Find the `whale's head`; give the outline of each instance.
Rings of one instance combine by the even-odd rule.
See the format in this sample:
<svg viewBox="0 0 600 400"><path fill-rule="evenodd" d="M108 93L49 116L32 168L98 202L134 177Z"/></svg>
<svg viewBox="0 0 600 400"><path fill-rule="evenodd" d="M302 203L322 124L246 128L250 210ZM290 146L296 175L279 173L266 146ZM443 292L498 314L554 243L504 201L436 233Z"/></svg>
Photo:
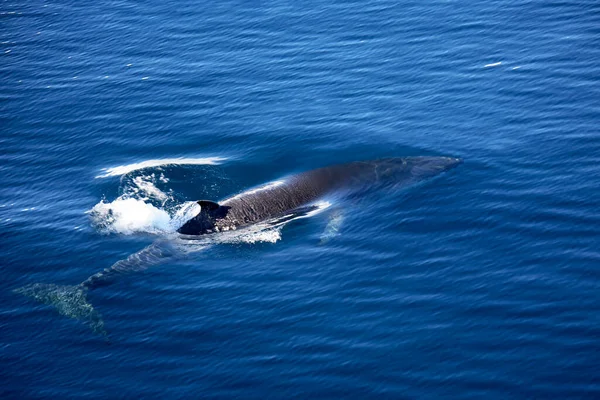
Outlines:
<svg viewBox="0 0 600 400"><path fill-rule="evenodd" d="M460 158L446 157L420 156L416 157L392 158L375 161L377 180L385 182L405 182L407 183L419 181L436 176L457 166L463 161Z"/></svg>
<svg viewBox="0 0 600 400"><path fill-rule="evenodd" d="M425 156L423 157L410 157L407 159L411 166L411 175L418 179L424 179L432 177L456 167L463 161L459 158L447 157L429 157Z"/></svg>
<svg viewBox="0 0 600 400"><path fill-rule="evenodd" d="M178 233L186 235L201 235L214 232L216 222L227 214L228 207L221 206L216 202L205 200L197 201L201 208L199 213L180 227L177 231Z"/></svg>

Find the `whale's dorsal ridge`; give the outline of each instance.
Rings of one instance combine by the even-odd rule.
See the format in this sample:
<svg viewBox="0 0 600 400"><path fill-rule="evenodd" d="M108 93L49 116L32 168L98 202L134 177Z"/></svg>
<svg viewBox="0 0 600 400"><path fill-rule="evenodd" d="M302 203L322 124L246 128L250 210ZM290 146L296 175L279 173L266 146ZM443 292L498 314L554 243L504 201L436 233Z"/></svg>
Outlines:
<svg viewBox="0 0 600 400"><path fill-rule="evenodd" d="M217 210L220 206L218 203L210 200L200 200L196 202L201 206L201 210L206 211L210 211Z"/></svg>

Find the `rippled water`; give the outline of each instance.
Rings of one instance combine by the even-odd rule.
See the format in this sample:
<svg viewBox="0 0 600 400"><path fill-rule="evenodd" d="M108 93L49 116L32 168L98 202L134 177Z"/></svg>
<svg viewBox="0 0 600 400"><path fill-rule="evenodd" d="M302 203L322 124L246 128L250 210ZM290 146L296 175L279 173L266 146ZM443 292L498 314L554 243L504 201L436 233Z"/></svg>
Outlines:
<svg viewBox="0 0 600 400"><path fill-rule="evenodd" d="M279 398L402 397L588 398L599 397L600 312L599 251L600 117L600 9L595 1L415 2L195 2L191 1L2 2L0 9L0 185L0 255L3 280L0 286L0 393L5 397L206 397ZM355 202L270 230L194 251L90 293L89 300L103 316L110 340L94 335L87 326L11 290L37 282L72 285L155 242L170 237L193 199L220 199L289 174L346 161L404 155L448 155L466 160L458 169L403 191L373 191ZM321 242L331 212L344 213L339 235Z"/></svg>

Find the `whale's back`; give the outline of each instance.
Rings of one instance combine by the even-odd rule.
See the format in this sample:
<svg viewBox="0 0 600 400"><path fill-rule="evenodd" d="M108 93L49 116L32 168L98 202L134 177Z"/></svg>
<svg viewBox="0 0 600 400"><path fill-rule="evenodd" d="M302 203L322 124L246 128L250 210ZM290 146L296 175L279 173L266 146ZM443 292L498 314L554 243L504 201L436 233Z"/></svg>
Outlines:
<svg viewBox="0 0 600 400"><path fill-rule="evenodd" d="M342 187L351 186L353 182L365 181L369 176L375 177L374 165L364 162L353 163L322 168L295 175L280 181L276 181L261 187L237 195L220 203L222 207L228 208L225 220L216 225L226 226L230 224L244 224L256 222L278 216L312 202Z"/></svg>
<svg viewBox="0 0 600 400"><path fill-rule="evenodd" d="M459 164L460 159L444 157L406 157L354 162L321 168L305 172L246 191L223 201L219 204L208 201L200 202L202 209L200 213L181 227L178 231L184 234L196 235L234 228L240 226L279 217L303 206L309 205L332 192L342 189L352 192L374 184L403 186L435 176Z"/></svg>

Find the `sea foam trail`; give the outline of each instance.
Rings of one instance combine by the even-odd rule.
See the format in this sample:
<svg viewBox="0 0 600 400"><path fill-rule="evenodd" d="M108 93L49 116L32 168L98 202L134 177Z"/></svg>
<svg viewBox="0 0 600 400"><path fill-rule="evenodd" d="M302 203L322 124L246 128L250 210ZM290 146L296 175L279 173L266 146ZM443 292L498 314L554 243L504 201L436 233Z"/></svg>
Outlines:
<svg viewBox="0 0 600 400"><path fill-rule="evenodd" d="M96 178L103 178L123 175L139 169L164 166L169 165L217 165L226 160L226 158L220 157L208 157L206 158L179 158L161 159L149 160L141 162L109 168L102 168L103 174L96 176Z"/></svg>

